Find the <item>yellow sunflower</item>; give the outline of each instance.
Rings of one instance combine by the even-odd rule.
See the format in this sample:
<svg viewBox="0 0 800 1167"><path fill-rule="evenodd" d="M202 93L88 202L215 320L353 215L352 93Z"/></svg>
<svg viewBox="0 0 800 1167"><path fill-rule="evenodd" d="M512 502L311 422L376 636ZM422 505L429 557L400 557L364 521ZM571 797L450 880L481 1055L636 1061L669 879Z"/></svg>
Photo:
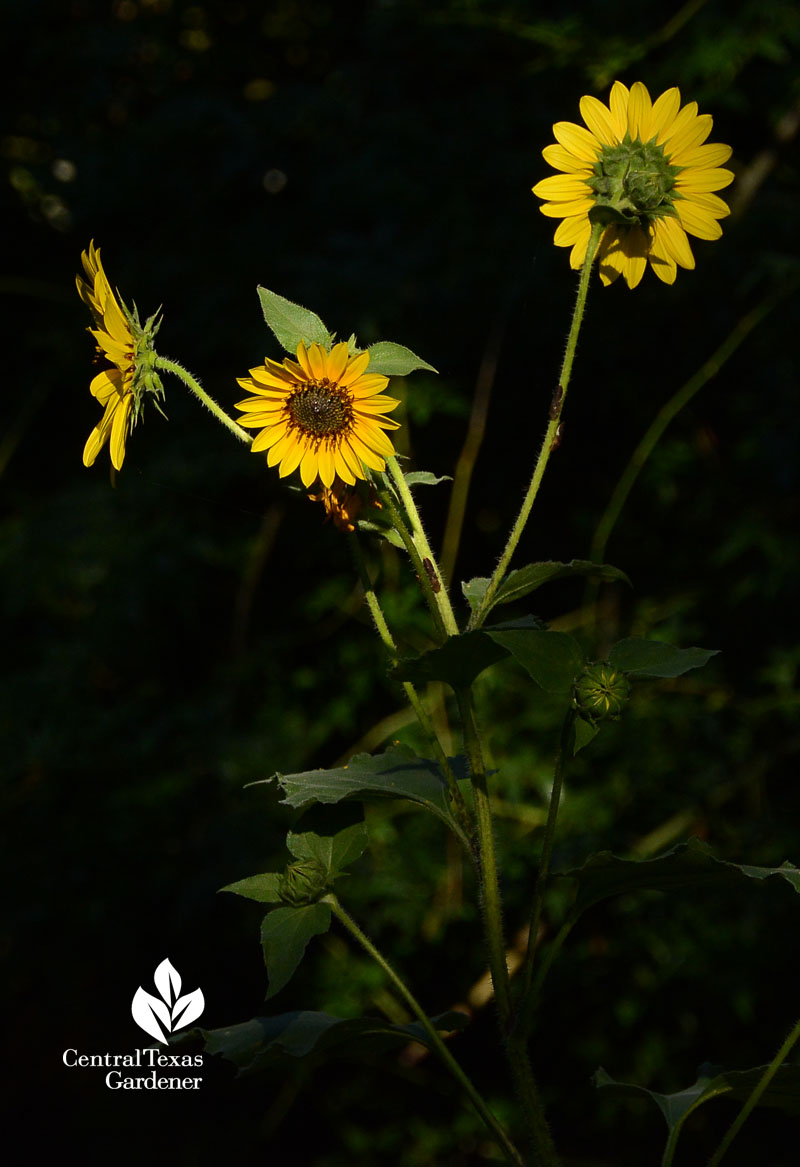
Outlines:
<svg viewBox="0 0 800 1167"><path fill-rule="evenodd" d="M543 157L559 174L541 180L532 191L545 201L541 213L562 220L554 235L556 245L571 247L570 266L578 270L584 261L593 223L605 224L597 254L601 279L606 286L622 275L631 289L640 282L648 262L662 282L674 283L678 265L689 270L696 266L686 233L711 241L722 235L718 220L730 214L728 205L713 193L729 185L735 175L722 167L732 152L728 145L705 144L712 127L712 115L700 115L695 101L681 107L680 91L673 87L652 102L646 86L638 81L629 89L617 80L612 87L608 107L592 96L583 96L579 107L586 127L562 121L552 127L558 143L545 147Z"/></svg>
<svg viewBox="0 0 800 1167"><path fill-rule="evenodd" d="M92 313L97 327L89 330L97 343L98 358L108 361L111 365L94 376L89 390L104 408L103 417L92 431L84 447L83 464L90 467L109 438L111 460L115 469L120 470L124 461L126 440L129 432L134 398L133 394L135 341L129 321L116 299L104 272L99 251L91 242L88 251L82 252L82 261L88 282L79 275L76 279L78 292Z"/></svg>
<svg viewBox="0 0 800 1167"><path fill-rule="evenodd" d="M244 427L261 429L251 444L252 452L266 451L269 466L278 465L281 478L299 468L303 485L309 487L318 477L324 488L331 488L337 475L348 486L367 477L364 466L377 471L385 470L385 459L396 452L384 431L398 428L400 424L384 416L399 404L398 400L381 393L389 382L385 375L367 373L369 352L350 355L347 342L336 343L330 352L316 342L306 347L302 341L297 348L296 361L286 357L281 364L266 358L264 365L250 370L250 377L238 379L240 386L256 394L236 404L245 415L239 420Z"/></svg>

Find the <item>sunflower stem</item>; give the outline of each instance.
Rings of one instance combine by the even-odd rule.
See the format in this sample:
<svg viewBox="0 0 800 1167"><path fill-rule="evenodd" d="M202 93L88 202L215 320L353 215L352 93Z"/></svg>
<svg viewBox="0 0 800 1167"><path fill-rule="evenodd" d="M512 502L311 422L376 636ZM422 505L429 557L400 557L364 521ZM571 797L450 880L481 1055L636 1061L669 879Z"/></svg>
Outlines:
<svg viewBox="0 0 800 1167"><path fill-rule="evenodd" d="M530 925L527 949L522 972L522 987L518 1003L517 1024L523 1035L527 1036L530 1031L536 994L532 990L533 971L537 952L538 934L551 859L566 764L571 748L574 734L575 712L570 708L563 722L554 773L544 837L531 908Z"/></svg>
<svg viewBox="0 0 800 1167"><path fill-rule="evenodd" d="M449 759L439 739L432 721L414 685L407 681L402 683L404 691L425 735L446 778L450 798L460 830L458 837L473 861L475 857L473 841L474 827ZM348 534L348 540L364 594L378 634L388 653L392 664L396 664L399 658L397 647L370 579L357 535L353 532Z"/></svg>
<svg viewBox="0 0 800 1167"><path fill-rule="evenodd" d="M343 907L333 892L323 896L320 902L327 904L333 913L354 938L382 970L416 1017L425 1031L432 1046L447 1069L464 1091L503 1152L506 1161L516 1167L524 1167L523 1159L506 1132L463 1069L453 1056L428 1016L403 980Z"/></svg>
<svg viewBox="0 0 800 1167"><path fill-rule="evenodd" d="M395 456L387 458L387 464L392 480L408 516L411 527L412 538L422 563L424 575L428 578L428 583L433 600L437 607L447 636L457 635L459 631L450 601L447 587L425 533L414 499ZM419 582L425 586L422 575Z"/></svg>
<svg viewBox="0 0 800 1167"><path fill-rule="evenodd" d="M238 425L210 396L201 386L195 377L178 363L170 359L158 356L155 361L155 367L166 372L170 372L181 380L215 416L219 421L242 441L251 444L253 439L251 434Z"/></svg>
<svg viewBox="0 0 800 1167"><path fill-rule="evenodd" d="M761 1078L751 1093L714 1154L709 1161L708 1167L717 1167L744 1123L760 1099L775 1075L788 1056L794 1046L800 1038L800 1020L798 1020L779 1049L774 1059L765 1070Z"/></svg>
<svg viewBox="0 0 800 1167"><path fill-rule="evenodd" d="M561 418L568 388L580 330L583 318L592 266L604 228L602 224L593 224L581 273L576 301L557 388L550 405L549 422L536 464L524 500L505 547L480 603L469 622L469 629L480 627L506 574L509 565L526 525L536 498L551 454L559 443Z"/></svg>
<svg viewBox="0 0 800 1167"><path fill-rule="evenodd" d="M406 525L390 489L387 487L381 494L381 499L386 505L394 528L402 540L412 562L416 576L434 621L438 635L443 640L447 638L448 633L444 623L441 607L437 599L430 576L424 566L424 561L413 535Z"/></svg>

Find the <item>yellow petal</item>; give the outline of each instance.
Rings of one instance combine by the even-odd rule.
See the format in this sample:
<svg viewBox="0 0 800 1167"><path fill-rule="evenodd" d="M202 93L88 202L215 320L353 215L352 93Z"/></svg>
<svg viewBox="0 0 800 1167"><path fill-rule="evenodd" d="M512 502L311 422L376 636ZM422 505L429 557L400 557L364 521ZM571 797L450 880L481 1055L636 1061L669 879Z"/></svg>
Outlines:
<svg viewBox="0 0 800 1167"><path fill-rule="evenodd" d="M671 122L663 124L656 136L656 142L663 145L671 135L682 133L686 128L691 126L697 116L698 106L696 102L691 102L681 109Z"/></svg>
<svg viewBox="0 0 800 1167"><path fill-rule="evenodd" d="M313 446L309 446L305 451L299 464L301 479L305 487L309 487L313 483L317 476L318 470L318 460L317 453Z"/></svg>
<svg viewBox="0 0 800 1167"><path fill-rule="evenodd" d="M318 454L318 470L319 476L324 486L330 488L333 482L336 471L334 452L332 448L324 444L320 448Z"/></svg>
<svg viewBox="0 0 800 1167"><path fill-rule="evenodd" d="M271 467L279 463L294 447L297 441L297 432L293 429L289 429L278 442L269 449L267 456L267 464Z"/></svg>
<svg viewBox="0 0 800 1167"><path fill-rule="evenodd" d="M686 201L689 201L696 206L707 211L716 218L720 218L727 217L730 213L730 208L722 199L712 193L702 193L692 192ZM678 204L681 200L676 200L676 208Z"/></svg>
<svg viewBox="0 0 800 1167"><path fill-rule="evenodd" d="M355 433L351 433L348 437L348 441L351 448L360 460L373 470L382 471L385 469L385 461L380 456L362 441Z"/></svg>
<svg viewBox="0 0 800 1167"><path fill-rule="evenodd" d="M123 391L123 378L121 372L116 368L104 370L96 375L90 384L90 393L104 406L112 395L121 396Z"/></svg>
<svg viewBox="0 0 800 1167"><path fill-rule="evenodd" d="M710 133L713 126L713 119L710 114L698 115L693 121L679 131L673 130L663 144L665 154L671 163L673 157L678 157L686 151L702 144ZM676 120L675 127L680 120L680 116Z"/></svg>
<svg viewBox="0 0 800 1167"><path fill-rule="evenodd" d="M692 170L680 173L676 180L675 189L690 197L695 193L703 193L710 192L727 187L734 179L734 173L726 169L713 168L702 170Z"/></svg>
<svg viewBox="0 0 800 1167"><path fill-rule="evenodd" d="M643 141L649 141L654 138L659 140L668 133L679 111L680 105L680 91L676 86L662 93L652 106L648 125L644 130Z"/></svg>
<svg viewBox="0 0 800 1167"><path fill-rule="evenodd" d="M355 485L356 478L350 469L345 459L342 446L339 446L334 453L334 461L336 472L341 479L348 485Z"/></svg>
<svg viewBox="0 0 800 1167"><path fill-rule="evenodd" d="M732 152L732 148L724 144L715 144L711 143L692 147L687 150L676 153L671 151L670 159L672 164L680 166L684 168L697 167L707 168L720 166L728 160Z"/></svg>
<svg viewBox="0 0 800 1167"><path fill-rule="evenodd" d="M364 372L368 365L370 358L368 352L363 352L350 360L348 365L338 381L339 385L345 387L352 385Z"/></svg>
<svg viewBox="0 0 800 1167"><path fill-rule="evenodd" d="M652 104L648 90L642 82L635 82L631 89L628 107L628 121L627 128L632 139L638 139L647 140L643 133L649 126L652 108Z"/></svg>
<svg viewBox="0 0 800 1167"><path fill-rule="evenodd" d="M615 145L619 140L615 132L614 120L608 108L596 98L591 96L583 96L580 101L580 113L595 139L604 145Z"/></svg>
<svg viewBox="0 0 800 1167"><path fill-rule="evenodd" d="M532 189L533 193L538 197L551 201L560 200L569 201L586 197L590 193L590 189L584 180L570 176L554 175L545 178L537 183Z"/></svg>
<svg viewBox="0 0 800 1167"><path fill-rule="evenodd" d="M346 467L350 477L346 478L339 468L340 476L351 484L357 479L364 479L365 475L361 466L361 462L358 456L349 444L348 439L344 439L338 449L338 454Z"/></svg>
<svg viewBox="0 0 800 1167"><path fill-rule="evenodd" d="M347 386L350 394L354 399L361 399L377 393L384 389L389 384L389 378L380 374L364 374L355 381Z"/></svg>
<svg viewBox="0 0 800 1167"><path fill-rule="evenodd" d="M713 240L720 238L722 234L722 230L715 218L708 213L698 208L692 203L681 199L675 205L680 222L684 229L699 238Z"/></svg>
<svg viewBox="0 0 800 1167"><path fill-rule="evenodd" d="M270 448L283 438L286 433L287 423L283 422L275 425L271 425L264 429L256 436L251 445L250 449L252 453L262 452Z"/></svg>
<svg viewBox="0 0 800 1167"><path fill-rule="evenodd" d="M308 360L311 367L314 380L321 382L327 377L327 354L325 349L318 343L313 343L308 351Z"/></svg>
<svg viewBox="0 0 800 1167"><path fill-rule="evenodd" d="M346 367L349 355L347 342L340 342L333 347L328 357L327 366L328 370L327 374L330 381L337 384Z"/></svg>
<svg viewBox="0 0 800 1167"><path fill-rule="evenodd" d="M621 81L615 81L612 87L609 101L611 117L618 140L623 138L627 129L628 119L629 90Z"/></svg>
<svg viewBox="0 0 800 1167"><path fill-rule="evenodd" d="M663 242L665 251L678 265L690 270L694 269L695 261L685 232L676 219L672 218L661 218L656 225Z"/></svg>
<svg viewBox="0 0 800 1167"><path fill-rule="evenodd" d="M591 228L588 220L579 215L564 219L558 226L554 236L554 241L557 246L572 246L584 236L587 242Z"/></svg>
<svg viewBox="0 0 800 1167"><path fill-rule="evenodd" d="M290 446L287 452L282 459L279 469L279 477L285 477L292 473L300 463L307 450L307 445L302 439L296 438L294 445Z"/></svg>
<svg viewBox="0 0 800 1167"><path fill-rule="evenodd" d="M541 153L548 164L555 169L567 173L584 173L588 177L591 173L591 167L588 162L575 156L561 145L555 144L549 144Z"/></svg>
<svg viewBox="0 0 800 1167"><path fill-rule="evenodd" d="M571 202L545 203L541 205L539 209L545 216L562 218L577 215L587 215L594 205L594 198L582 198Z"/></svg>
<svg viewBox="0 0 800 1167"><path fill-rule="evenodd" d="M309 357L308 351L303 341L301 341L298 346L296 351L297 363L301 371L303 379L313 379L313 373Z"/></svg>
<svg viewBox="0 0 800 1167"><path fill-rule="evenodd" d="M553 132L558 142L576 158L594 163L600 153L601 143L585 128L576 124L568 122L558 122L553 127Z"/></svg>

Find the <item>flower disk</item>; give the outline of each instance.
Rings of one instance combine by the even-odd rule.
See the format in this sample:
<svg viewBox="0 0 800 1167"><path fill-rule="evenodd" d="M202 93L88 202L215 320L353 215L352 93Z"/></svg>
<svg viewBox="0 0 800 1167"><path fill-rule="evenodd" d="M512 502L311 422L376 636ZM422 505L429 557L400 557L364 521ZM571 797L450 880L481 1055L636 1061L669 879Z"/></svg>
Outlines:
<svg viewBox="0 0 800 1167"><path fill-rule="evenodd" d="M679 89L671 88L653 103L646 87L638 81L629 89L617 80L611 90L608 107L592 96L583 96L579 107L586 127L562 121L552 127L557 142L542 151L546 162L561 173L541 180L532 191L545 201L540 211L547 216L562 219L554 235L555 245L571 247L570 264L575 270L583 266L593 222L604 225L597 254L601 279L606 286L622 275L631 289L640 282L648 262L662 282L673 284L678 266L693 270L695 263L686 233L712 241L722 235L718 220L730 214L728 205L713 192L728 186L735 175L720 166L730 158L731 147L705 143L713 125L711 115L699 115L695 101L681 108Z"/></svg>
<svg viewBox="0 0 800 1167"><path fill-rule="evenodd" d="M120 470L124 461L126 440L131 427L131 413L134 401L133 395L135 339L129 322L112 291L102 266L99 250L91 243L88 250L82 253L82 262L88 281L76 276L77 291L94 316L96 328L89 330L97 344L98 357L109 362L110 366L97 374L90 383L90 391L104 408L103 417L91 432L83 450L83 464L90 467L110 437L110 459L116 470Z"/></svg>
<svg viewBox="0 0 800 1167"><path fill-rule="evenodd" d="M240 386L256 394L236 404L243 413L241 425L260 430L251 444L251 452L267 451L268 465L278 465L281 478L299 468L302 481L307 488L319 478L324 488L331 488L336 476L350 486L367 477L363 466L378 471L385 470L385 458L393 456L395 450L384 431L399 428L399 423L385 417L400 401L381 393L389 382L385 375L367 373L369 352L350 356L347 342L337 343L330 352L315 342L308 347L302 341L297 348L296 361L286 358L281 364L267 359L264 365L250 370L250 378L237 379Z"/></svg>

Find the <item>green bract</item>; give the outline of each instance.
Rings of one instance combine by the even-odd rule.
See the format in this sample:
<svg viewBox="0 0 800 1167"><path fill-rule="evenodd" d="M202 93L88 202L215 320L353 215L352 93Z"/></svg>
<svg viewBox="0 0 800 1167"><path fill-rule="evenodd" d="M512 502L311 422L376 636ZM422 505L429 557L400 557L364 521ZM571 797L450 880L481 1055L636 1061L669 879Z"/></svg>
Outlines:
<svg viewBox="0 0 800 1167"><path fill-rule="evenodd" d="M582 717L592 722L597 722L619 718L630 696L630 683L623 672L604 662L589 665L577 679L574 690L574 705Z"/></svg>
<svg viewBox="0 0 800 1167"><path fill-rule="evenodd" d="M596 204L589 212L589 221L605 224L612 223L646 226L654 219L662 217L678 217L673 204L675 179L683 168L669 163L662 147L652 142L644 143L627 135L615 146L604 145L593 169L593 177L585 181L596 194Z"/></svg>
<svg viewBox="0 0 800 1167"><path fill-rule="evenodd" d="M328 888L328 876L325 866L315 857L289 865L279 879L278 890L280 897L283 902L296 907L316 902Z"/></svg>

